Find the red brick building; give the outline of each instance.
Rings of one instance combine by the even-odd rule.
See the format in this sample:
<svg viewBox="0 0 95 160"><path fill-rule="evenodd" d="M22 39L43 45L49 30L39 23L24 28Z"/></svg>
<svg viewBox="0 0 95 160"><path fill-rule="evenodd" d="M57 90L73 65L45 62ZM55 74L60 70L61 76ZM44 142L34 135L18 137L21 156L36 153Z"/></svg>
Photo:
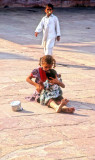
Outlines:
<svg viewBox="0 0 95 160"><path fill-rule="evenodd" d="M66 7L81 6L95 6L95 0L0 0L0 7L8 6L11 7L25 7L40 6L44 6L48 3L52 3L55 7Z"/></svg>

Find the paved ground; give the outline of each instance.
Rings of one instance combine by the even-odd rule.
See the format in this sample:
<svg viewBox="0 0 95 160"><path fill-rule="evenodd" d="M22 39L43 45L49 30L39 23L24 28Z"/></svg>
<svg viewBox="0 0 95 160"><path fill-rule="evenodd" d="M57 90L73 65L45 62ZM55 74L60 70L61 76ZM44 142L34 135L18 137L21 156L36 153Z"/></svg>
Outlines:
<svg viewBox="0 0 95 160"><path fill-rule="evenodd" d="M45 14L41 9L12 9L0 10L0 82L0 154L0 160L46 160L44 159L53 160L95 160L95 34L95 10L90 8L86 9L81 8L79 9L56 9L55 14L59 17L61 28L61 32L62 34L60 43L57 43L54 49L54 56L57 61L57 65L56 69L62 76L63 81L67 87L63 91L66 98L70 99L69 106L75 106L76 109L75 114L71 115L67 114L57 113L52 109L46 107L36 103L27 102L24 97L31 95L35 88L27 83L26 82L26 78L30 73L32 69L38 66L39 57L43 56L43 50L40 45L41 41L41 33L37 39L34 36L34 31L36 26L39 22L40 18ZM22 105L24 109L22 112L13 112L11 109L10 102L14 100L20 100Z"/></svg>

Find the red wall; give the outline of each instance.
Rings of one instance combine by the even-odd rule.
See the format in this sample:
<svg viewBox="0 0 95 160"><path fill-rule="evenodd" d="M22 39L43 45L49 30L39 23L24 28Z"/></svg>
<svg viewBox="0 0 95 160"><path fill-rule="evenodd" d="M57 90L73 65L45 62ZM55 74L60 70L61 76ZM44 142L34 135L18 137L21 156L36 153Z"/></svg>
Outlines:
<svg viewBox="0 0 95 160"><path fill-rule="evenodd" d="M52 3L55 7L63 7L78 6L95 6L95 0L0 0L0 7L3 7L7 5L13 7L24 7L39 6L44 6L48 3Z"/></svg>

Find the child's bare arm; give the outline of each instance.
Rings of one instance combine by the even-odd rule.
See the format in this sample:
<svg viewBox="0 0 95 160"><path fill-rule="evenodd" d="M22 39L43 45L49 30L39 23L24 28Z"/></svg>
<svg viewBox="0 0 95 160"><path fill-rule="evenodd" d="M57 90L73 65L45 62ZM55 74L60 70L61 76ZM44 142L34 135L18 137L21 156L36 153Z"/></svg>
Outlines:
<svg viewBox="0 0 95 160"><path fill-rule="evenodd" d="M63 88L65 88L65 84L62 82L58 80L58 83L57 84Z"/></svg>
<svg viewBox="0 0 95 160"><path fill-rule="evenodd" d="M26 81L32 85L34 85L36 88L37 83L33 81L32 80L33 77L30 75L26 78Z"/></svg>
<svg viewBox="0 0 95 160"><path fill-rule="evenodd" d="M51 77L52 80L50 80L48 81L54 84L57 84L63 88L65 88L65 87L64 83L59 80L58 81L57 75L55 79Z"/></svg>
<svg viewBox="0 0 95 160"><path fill-rule="evenodd" d="M36 87L36 90L39 92L41 92L42 88L43 90L43 85L41 84L39 84L33 81L32 82L32 78L33 78L30 74L26 79L27 82Z"/></svg>

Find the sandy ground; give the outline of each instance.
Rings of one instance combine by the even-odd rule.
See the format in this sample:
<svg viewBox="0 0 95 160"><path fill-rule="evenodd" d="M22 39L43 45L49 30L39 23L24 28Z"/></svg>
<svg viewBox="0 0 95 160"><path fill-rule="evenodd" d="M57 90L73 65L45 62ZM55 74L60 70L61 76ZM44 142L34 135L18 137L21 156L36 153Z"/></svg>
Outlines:
<svg viewBox="0 0 95 160"><path fill-rule="evenodd" d="M95 17L95 10L90 8L55 9L55 15L57 15L59 19L61 28L61 41L57 43L53 51L53 55L57 62L56 71L62 75L63 82L65 83L66 87L63 91L64 96L70 100L68 106L74 106L76 110L73 115L60 113L56 113L53 109L41 105L35 102L29 102L25 100L25 96L29 96L34 92L35 88L26 82L26 78L34 68L38 67L39 58L44 55L41 43L42 34L39 34L38 38L34 38L34 32L37 25L44 14L43 9L31 8L22 8L16 9L9 8L11 9L0 9L0 91L0 160L42 160L46 159L51 160L95 160L95 90ZM20 100L24 110L21 112L13 112L11 108L10 103L15 100Z"/></svg>

